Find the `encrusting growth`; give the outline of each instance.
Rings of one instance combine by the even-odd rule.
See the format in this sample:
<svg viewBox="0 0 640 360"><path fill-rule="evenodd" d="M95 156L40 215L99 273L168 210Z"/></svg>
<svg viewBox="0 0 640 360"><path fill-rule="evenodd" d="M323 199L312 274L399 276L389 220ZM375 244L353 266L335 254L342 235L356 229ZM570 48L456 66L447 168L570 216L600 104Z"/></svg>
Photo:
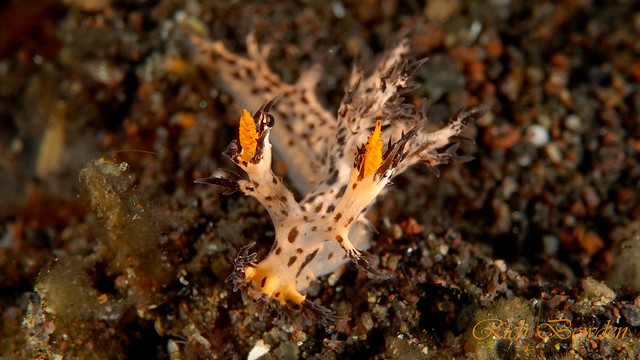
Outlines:
<svg viewBox="0 0 640 360"><path fill-rule="evenodd" d="M216 83L233 94L238 102L252 106L261 98L262 104L252 116L246 109L241 112L238 138L230 143L225 154L247 174L248 179L227 170L226 176L198 179L197 183L215 184L227 188L227 193L238 191L256 198L268 211L276 230L275 241L267 257L258 263L256 254L249 253L252 244L241 247L233 261L234 269L227 280L233 283L234 291L251 285L259 291L258 300L263 304L270 299L276 299L286 314L293 318L295 312L315 316L323 324L345 318L306 298L305 291L311 281L332 271L349 260L362 269L377 276L387 277L374 264L374 257L366 253L371 235L371 227L362 216L393 178L410 166L420 162L432 166L471 159L455 155L461 140L471 140L460 135L463 129L477 120L487 109L458 113L440 130L431 133L425 130L426 107L417 113L405 104L401 95L417 87L411 81L412 72L425 60L410 64L402 58L408 54L408 41L404 40L379 60L372 75L366 77L360 69L356 68L335 119L320 106L313 90L320 77L320 68L316 67L304 74L296 85L285 84L266 67L266 52L259 49L251 35L248 40L249 59L237 56L227 51L221 43L211 43L196 37L192 40L198 51L194 60L210 74ZM303 198L299 202L272 169L272 145L287 163L289 176Z"/></svg>

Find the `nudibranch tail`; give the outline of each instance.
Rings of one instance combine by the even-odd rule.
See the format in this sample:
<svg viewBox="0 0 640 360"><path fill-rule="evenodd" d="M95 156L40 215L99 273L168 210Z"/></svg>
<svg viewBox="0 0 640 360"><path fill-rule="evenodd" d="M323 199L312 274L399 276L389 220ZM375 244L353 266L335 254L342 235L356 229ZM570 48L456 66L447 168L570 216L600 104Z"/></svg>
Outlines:
<svg viewBox="0 0 640 360"><path fill-rule="evenodd" d="M241 157L243 161L247 162L251 160L255 154L257 145L257 141L259 137L256 127L255 120L247 110L243 108L240 119L239 132L239 138L240 144L242 148Z"/></svg>
<svg viewBox="0 0 640 360"><path fill-rule="evenodd" d="M361 159L360 170L360 177L367 177L371 175L379 168L382 163L382 149L384 144L383 142L381 130L381 122L378 120L375 128L369 136L367 144L365 144L365 152Z"/></svg>

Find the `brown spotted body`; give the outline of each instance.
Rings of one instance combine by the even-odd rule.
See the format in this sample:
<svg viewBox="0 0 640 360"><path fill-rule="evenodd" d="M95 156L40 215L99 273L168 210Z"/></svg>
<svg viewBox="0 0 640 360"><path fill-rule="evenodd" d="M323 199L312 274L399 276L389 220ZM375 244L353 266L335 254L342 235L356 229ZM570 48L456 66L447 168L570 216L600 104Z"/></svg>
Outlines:
<svg viewBox="0 0 640 360"><path fill-rule="evenodd" d="M283 305L292 302L326 322L337 318L331 311L307 300L304 293L310 282L350 260L362 269L376 275L385 276L372 264L373 257L362 251L368 248L371 231L362 215L381 193L392 178L410 166L420 162L433 166L464 158L455 155L462 129L476 121L484 110L456 114L446 127L434 132L425 131L425 112L416 112L403 104L401 94L415 88L410 75L423 61L411 64L402 60L409 52L409 42L404 40L381 57L371 75L365 76L362 70L354 70L346 93L335 118L321 106L315 95L315 86L321 75L319 66L307 71L295 85L284 84L266 65L267 52L260 49L251 35L248 39L248 59L228 52L222 43L193 39L199 51L195 61L209 73L217 84L231 94L241 104L258 110L252 115L243 109L238 139L229 144L226 154L247 174L248 180L233 173L224 178L199 179L199 183L212 183L256 197L269 212L276 230L275 242L266 258L259 262L243 247L234 263L234 271L230 277L235 289L251 284L259 290L263 299L273 298ZM272 171L272 144L286 162L289 176L303 198L299 202Z"/></svg>

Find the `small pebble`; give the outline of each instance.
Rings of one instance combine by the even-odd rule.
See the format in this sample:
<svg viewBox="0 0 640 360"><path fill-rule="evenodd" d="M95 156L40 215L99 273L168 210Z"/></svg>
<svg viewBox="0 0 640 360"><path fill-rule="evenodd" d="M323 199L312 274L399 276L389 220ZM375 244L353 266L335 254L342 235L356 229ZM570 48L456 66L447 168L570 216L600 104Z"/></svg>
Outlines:
<svg viewBox="0 0 640 360"><path fill-rule="evenodd" d="M262 339L256 342L254 346L249 353L247 357L247 360L254 360L258 359L269 352L270 347L269 345L264 343Z"/></svg>
<svg viewBox="0 0 640 360"><path fill-rule="evenodd" d="M518 184L515 179L511 176L506 176L503 181L502 183L501 190L502 194L501 194L503 199L509 199L518 189Z"/></svg>
<svg viewBox="0 0 640 360"><path fill-rule="evenodd" d="M544 235L542 238L543 251L546 256L550 256L554 255L558 251L560 243L558 238L556 236L552 235Z"/></svg>
<svg viewBox="0 0 640 360"><path fill-rule="evenodd" d="M375 324L372 318L372 317L371 313L367 311L368 312L363 312L361 316L361 321L363 326L366 331L370 331L374 326Z"/></svg>
<svg viewBox="0 0 640 360"><path fill-rule="evenodd" d="M592 299L597 299L603 305L607 304L614 300L616 296L615 292L608 287L604 284L592 278L589 278L582 280L581 284L587 298Z"/></svg>
<svg viewBox="0 0 640 360"><path fill-rule="evenodd" d="M574 114L569 114L565 119L565 124L566 128L573 131L577 131L581 130L582 126L581 128L582 121L579 116Z"/></svg>
<svg viewBox="0 0 640 360"><path fill-rule="evenodd" d="M458 0L434 0L428 2L424 10L425 17L431 21L445 21L455 13L458 9L460 4Z"/></svg>
<svg viewBox="0 0 640 360"><path fill-rule="evenodd" d="M555 163L559 163L562 159L562 154L561 152L555 144L548 144L548 145L544 147L546 153L551 162Z"/></svg>
<svg viewBox="0 0 640 360"><path fill-rule="evenodd" d="M391 228L391 234L394 240L396 240L402 238L403 234L403 232L401 226L398 224L393 224Z"/></svg>
<svg viewBox="0 0 640 360"><path fill-rule="evenodd" d="M525 138L528 142L536 147L541 147L549 143L550 138L548 129L541 125L533 124L526 129L525 134Z"/></svg>
<svg viewBox="0 0 640 360"><path fill-rule="evenodd" d="M501 272L505 272L507 270L507 266L504 260L500 259L496 260L494 260L494 264Z"/></svg>
<svg viewBox="0 0 640 360"><path fill-rule="evenodd" d="M629 304L623 304L620 310L626 321L630 326L635 327L640 326L640 310L637 306Z"/></svg>

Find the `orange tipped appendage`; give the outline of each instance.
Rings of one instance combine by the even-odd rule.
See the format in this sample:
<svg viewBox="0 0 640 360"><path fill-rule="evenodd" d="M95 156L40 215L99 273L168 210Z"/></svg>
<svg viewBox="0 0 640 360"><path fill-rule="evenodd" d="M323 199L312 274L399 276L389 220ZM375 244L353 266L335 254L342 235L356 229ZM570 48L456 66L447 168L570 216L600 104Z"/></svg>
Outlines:
<svg viewBox="0 0 640 360"><path fill-rule="evenodd" d="M245 277L247 281L252 281L257 288L261 290L267 297L271 297L277 299L281 304L285 304L289 300L300 305L307 297L297 292L295 282L291 282L287 283L281 282L277 275L267 269L263 269L258 266L256 267L250 267L245 270Z"/></svg>
<svg viewBox="0 0 640 360"><path fill-rule="evenodd" d="M372 133L369 135L367 144L365 144L365 152L362 158L360 166L360 173L362 177L367 177L374 173L379 168L382 163L382 154L383 143L381 129L381 122L377 120L376 126Z"/></svg>
<svg viewBox="0 0 640 360"><path fill-rule="evenodd" d="M251 160L255 153L257 145L257 139L259 138L254 119L249 112L243 108L240 119L239 132L239 138L240 144L242 148L241 157L243 161L247 161Z"/></svg>

